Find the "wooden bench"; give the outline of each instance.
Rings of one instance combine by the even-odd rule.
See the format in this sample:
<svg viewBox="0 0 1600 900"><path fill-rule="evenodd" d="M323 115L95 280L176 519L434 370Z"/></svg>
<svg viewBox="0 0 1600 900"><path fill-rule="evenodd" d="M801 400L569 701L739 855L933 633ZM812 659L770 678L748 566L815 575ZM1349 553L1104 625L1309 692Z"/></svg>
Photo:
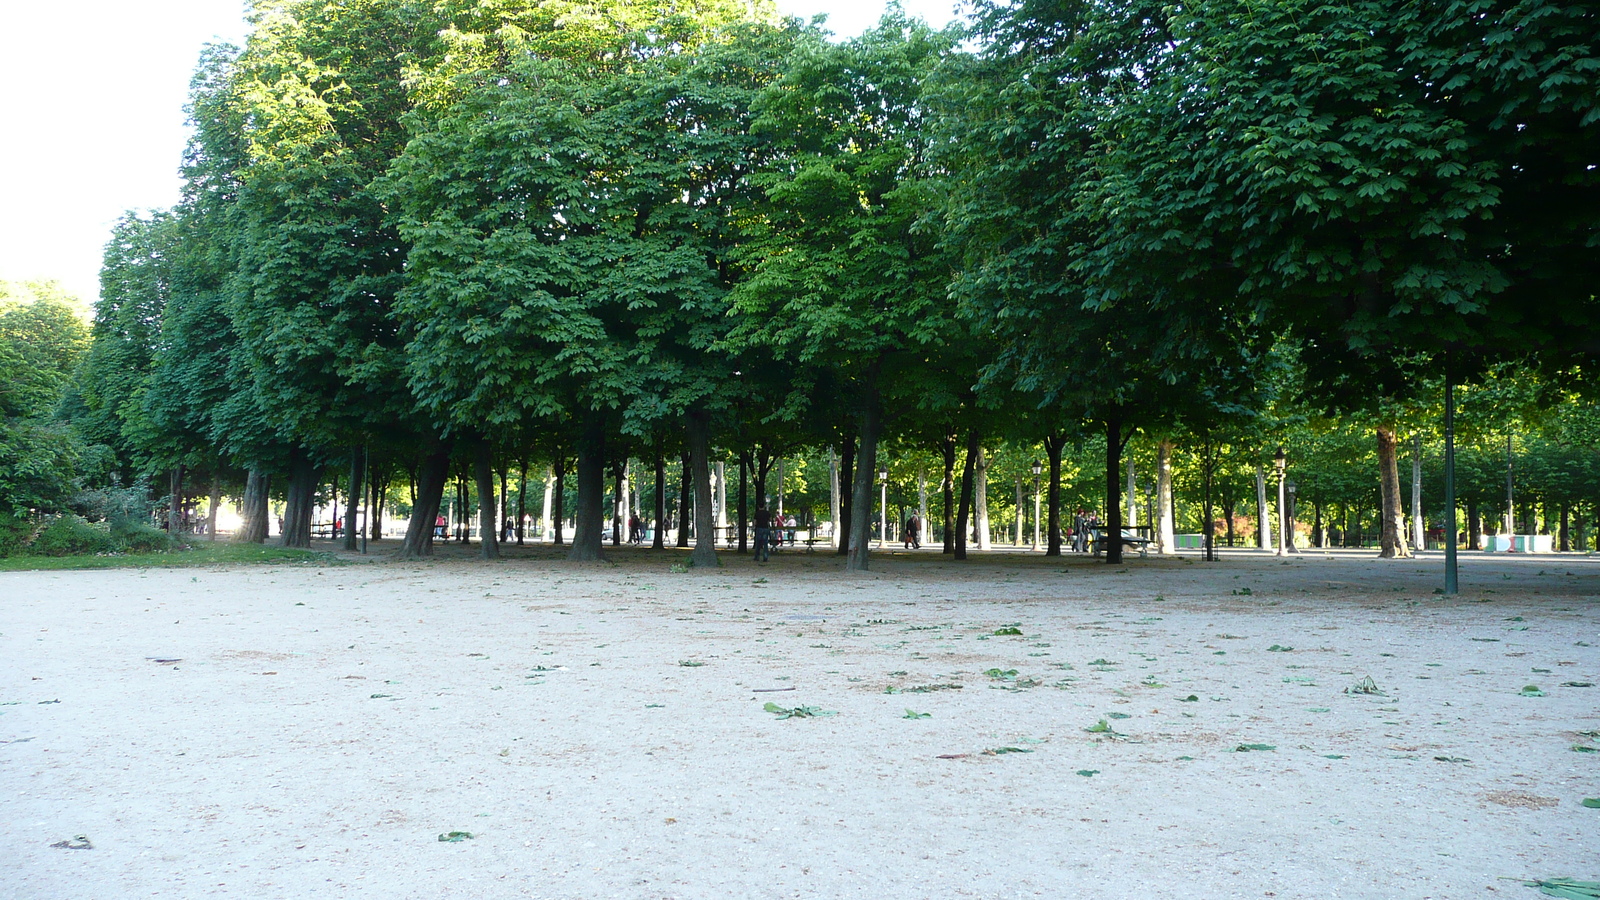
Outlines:
<svg viewBox="0 0 1600 900"><path fill-rule="evenodd" d="M1147 555L1149 545L1155 541L1130 532L1124 529L1121 536L1121 542L1123 546L1135 549L1143 556ZM1103 553L1108 539L1106 528L1096 528L1092 530L1093 540L1093 552L1096 556Z"/></svg>

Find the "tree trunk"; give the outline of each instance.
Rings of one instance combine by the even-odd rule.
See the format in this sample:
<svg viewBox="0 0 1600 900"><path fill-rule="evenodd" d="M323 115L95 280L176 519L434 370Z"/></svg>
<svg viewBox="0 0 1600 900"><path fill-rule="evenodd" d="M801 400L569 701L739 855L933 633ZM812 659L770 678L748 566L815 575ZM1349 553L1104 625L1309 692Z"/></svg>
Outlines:
<svg viewBox="0 0 1600 900"><path fill-rule="evenodd" d="M287 489L282 546L293 548L310 548L314 496L318 485L318 471L308 452L303 449L296 449L291 453L289 479Z"/></svg>
<svg viewBox="0 0 1600 900"><path fill-rule="evenodd" d="M1423 468L1421 435L1415 435L1413 443L1412 478L1411 493L1412 546L1417 549L1426 548L1426 535L1424 517L1422 506L1422 472Z"/></svg>
<svg viewBox="0 0 1600 900"><path fill-rule="evenodd" d="M435 448L418 469L415 481L416 494L407 531L400 547L395 553L398 558L420 558L432 555L435 523L443 502L444 491L449 477L450 449L448 443Z"/></svg>
<svg viewBox="0 0 1600 900"><path fill-rule="evenodd" d="M373 471L369 466L368 476L370 499L368 533L371 540L381 540L383 531L382 524L386 508L386 496L392 477L384 470Z"/></svg>
<svg viewBox="0 0 1600 900"><path fill-rule="evenodd" d="M356 551L359 547L359 526L356 521L355 510L359 499L365 495L366 469L366 461L364 448L355 448L351 455L348 494L349 501L347 505L345 527L342 534L343 541L342 546L345 551Z"/></svg>
<svg viewBox="0 0 1600 900"><path fill-rule="evenodd" d="M1380 471L1381 513L1380 518L1380 558L1406 558L1410 556L1406 544L1404 533L1404 515L1401 503L1398 468L1397 441L1393 427L1381 426L1376 429L1377 448Z"/></svg>
<svg viewBox="0 0 1600 900"><path fill-rule="evenodd" d="M1061 515L1060 504L1061 459L1065 441L1061 436L1053 434L1046 437L1045 442L1049 463L1047 502L1048 539L1046 557L1060 557L1062 550Z"/></svg>
<svg viewBox="0 0 1600 900"><path fill-rule="evenodd" d="M840 462L834 447L830 446L829 451L830 473L830 523L832 527L832 546L837 550L840 546L840 526L841 508L840 485Z"/></svg>
<svg viewBox="0 0 1600 900"><path fill-rule="evenodd" d="M941 444L943 463L942 498L943 554L955 554L957 545L955 520L956 514L955 489L955 463L957 452L957 435L951 432Z"/></svg>
<svg viewBox="0 0 1600 900"><path fill-rule="evenodd" d="M169 472L168 519L168 533L175 539L179 538L182 530L182 508L183 486L185 467L181 463Z"/></svg>
<svg viewBox="0 0 1600 900"><path fill-rule="evenodd" d="M716 548L716 535L710 477L711 473L709 457L710 443L710 413L703 410L694 410L687 414L687 432L690 460L693 472L694 507L696 531L694 548L688 561L691 566L715 569L721 565Z"/></svg>
<svg viewBox="0 0 1600 900"><path fill-rule="evenodd" d="M1203 560L1213 562L1218 559L1215 548L1215 525L1212 502L1214 487L1215 455L1212 447L1209 431L1205 436L1202 446L1202 464L1203 492L1202 507ZM1229 518L1231 540L1231 512Z"/></svg>
<svg viewBox="0 0 1600 900"><path fill-rule="evenodd" d="M1560 552L1570 552L1571 548L1570 535L1570 506L1566 503L1561 503L1559 513L1559 542L1558 547Z"/></svg>
<svg viewBox="0 0 1600 900"><path fill-rule="evenodd" d="M248 470L244 495L242 503L242 520L240 529L233 539L238 542L261 544L267 538L269 516L268 505L270 481L269 476L256 466L252 466Z"/></svg>
<svg viewBox="0 0 1600 900"><path fill-rule="evenodd" d="M526 500L528 460L525 450L519 462L519 489L517 493L517 510L515 532L517 546L523 546L525 541L526 519Z"/></svg>
<svg viewBox="0 0 1600 900"><path fill-rule="evenodd" d="M979 453L980 434L978 429L974 428L969 432L966 457L963 466L957 515L953 530L955 539L953 554L956 560L967 560L967 530L973 489L974 471Z"/></svg>
<svg viewBox="0 0 1600 900"><path fill-rule="evenodd" d="M612 470L613 480L613 501L610 518L612 547L617 547L621 545L624 522L628 515L627 478L627 463L625 458L614 465Z"/></svg>
<svg viewBox="0 0 1600 900"><path fill-rule="evenodd" d="M689 547L692 478L693 474L690 453L686 449L681 458L679 503L677 521L677 535L676 546L682 548Z"/></svg>
<svg viewBox="0 0 1600 900"><path fill-rule="evenodd" d="M1267 504L1267 494L1265 470L1264 464L1258 460L1256 466L1257 520L1257 536L1259 550L1272 550L1272 544L1270 524L1270 514Z"/></svg>
<svg viewBox="0 0 1600 900"><path fill-rule="evenodd" d="M658 550L664 549L665 516L666 512L665 497L665 461L660 439L658 437L654 462L655 481L654 490L654 524L652 548Z"/></svg>
<svg viewBox="0 0 1600 900"><path fill-rule="evenodd" d="M554 506L552 535L554 545L564 545L565 514L565 481L567 473L565 450L557 455L553 467L553 477L554 481L553 502Z"/></svg>
<svg viewBox="0 0 1600 900"><path fill-rule="evenodd" d="M873 507L873 483L876 471L876 458L881 427L881 409L874 372L869 378L860 417L861 426L859 455L855 462L855 472L852 491L849 554L847 561L847 571L867 571L869 567L870 536L870 518Z"/></svg>
<svg viewBox="0 0 1600 900"><path fill-rule="evenodd" d="M841 457L841 487L848 482L850 489L841 492L841 518L839 524L839 539L836 551L838 555L848 555L854 520L854 483L856 475L856 436L850 434L846 439Z"/></svg>
<svg viewBox="0 0 1600 900"><path fill-rule="evenodd" d="M1123 560L1121 535L1122 527L1122 514L1121 455L1125 443L1122 438L1120 415L1111 415L1105 421L1107 441L1105 465L1106 469L1106 491L1107 521L1104 526L1107 538L1105 542L1106 560L1107 564L1121 564Z"/></svg>
<svg viewBox="0 0 1600 900"><path fill-rule="evenodd" d="M737 553L742 554L749 552L749 537L748 533L749 517L749 487L751 463L751 451L742 451L738 454L739 472L737 523Z"/></svg>
<svg viewBox="0 0 1600 900"><path fill-rule="evenodd" d="M216 536L217 514L221 499L221 484L220 469L216 469L213 473L207 520L207 542L215 542Z"/></svg>
<svg viewBox="0 0 1600 900"><path fill-rule="evenodd" d="M1171 554L1176 552L1175 523L1173 509L1173 492L1171 459L1174 443L1169 440L1161 440L1157 446L1157 491L1158 525L1156 536L1158 553Z"/></svg>
<svg viewBox="0 0 1600 900"><path fill-rule="evenodd" d="M599 414L590 412L578 448L577 466L578 492L573 541L567 557L569 561L598 561L603 559L606 432L603 419Z"/></svg>
<svg viewBox="0 0 1600 900"><path fill-rule="evenodd" d="M492 466L492 447L488 437L481 437L475 449L474 472L479 503L480 557L487 560L499 558L499 534L495 496L494 474Z"/></svg>
<svg viewBox="0 0 1600 900"><path fill-rule="evenodd" d="M988 466L987 456L980 446L978 450L975 472L975 531L977 547L981 551L991 550L990 521L988 511L987 494L988 480L987 476Z"/></svg>

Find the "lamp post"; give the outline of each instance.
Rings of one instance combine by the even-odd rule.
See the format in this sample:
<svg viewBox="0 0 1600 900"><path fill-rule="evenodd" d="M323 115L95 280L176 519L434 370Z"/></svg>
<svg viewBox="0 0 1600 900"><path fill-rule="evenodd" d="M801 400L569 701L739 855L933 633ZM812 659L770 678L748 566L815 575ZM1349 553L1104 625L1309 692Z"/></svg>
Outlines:
<svg viewBox="0 0 1600 900"><path fill-rule="evenodd" d="M1286 554L1286 545L1287 525L1284 514L1286 505L1285 496L1285 477L1287 461L1287 454L1284 447L1280 446L1274 457L1274 463L1278 484L1278 533L1279 540L1275 555L1281 556Z"/></svg>
<svg viewBox="0 0 1600 900"><path fill-rule="evenodd" d="M1031 463L1031 470L1033 477L1033 492L1034 506L1032 551L1038 551L1040 543L1040 478L1043 468L1042 462L1036 459Z"/></svg>
<svg viewBox="0 0 1600 900"><path fill-rule="evenodd" d="M887 467L879 468L878 475L881 490L880 503L880 537L879 546L881 550L887 544L887 485L889 474Z"/></svg>
<svg viewBox="0 0 1600 900"><path fill-rule="evenodd" d="M1295 482L1291 480L1286 483L1286 488L1288 500L1286 519L1288 523L1288 540L1285 548L1287 553L1294 553L1298 552L1295 546L1294 537L1295 531L1294 527L1297 516L1297 487Z"/></svg>

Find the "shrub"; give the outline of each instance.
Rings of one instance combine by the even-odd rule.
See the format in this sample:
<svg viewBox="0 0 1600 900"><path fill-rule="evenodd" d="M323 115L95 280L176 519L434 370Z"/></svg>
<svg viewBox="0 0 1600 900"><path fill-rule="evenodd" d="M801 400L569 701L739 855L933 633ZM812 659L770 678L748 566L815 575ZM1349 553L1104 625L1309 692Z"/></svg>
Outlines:
<svg viewBox="0 0 1600 900"><path fill-rule="evenodd" d="M28 549L34 554L48 556L61 556L107 552L116 548L108 529L90 524L84 518L70 514L62 514L51 519L35 538Z"/></svg>
<svg viewBox="0 0 1600 900"><path fill-rule="evenodd" d="M19 551L31 537L35 527L33 522L26 518L17 516L9 510L0 508L0 557L8 556Z"/></svg>
<svg viewBox="0 0 1600 900"><path fill-rule="evenodd" d="M111 538L118 548L130 552L140 553L147 552L165 552L172 549L174 542L168 533L147 523L132 522L111 528Z"/></svg>

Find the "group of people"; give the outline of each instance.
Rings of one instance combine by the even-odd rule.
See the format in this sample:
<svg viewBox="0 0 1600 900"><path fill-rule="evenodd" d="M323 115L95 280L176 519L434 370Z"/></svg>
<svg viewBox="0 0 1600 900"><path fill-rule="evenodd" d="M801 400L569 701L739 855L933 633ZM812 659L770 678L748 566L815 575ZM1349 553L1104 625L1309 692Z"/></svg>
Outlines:
<svg viewBox="0 0 1600 900"><path fill-rule="evenodd" d="M922 523L918 515L914 513L907 517L903 527L902 538L905 549L921 549L920 535Z"/></svg>
<svg viewBox="0 0 1600 900"><path fill-rule="evenodd" d="M759 504L754 513L754 545L755 553L754 562L764 562L768 560L771 552L781 547L785 541L786 531L788 541L793 542L793 529L797 524L797 520L794 516L768 510L765 504Z"/></svg>
<svg viewBox="0 0 1600 900"><path fill-rule="evenodd" d="M1080 553L1088 552L1093 531L1102 527L1102 523L1097 513L1080 508L1075 514L1072 527L1067 536L1071 538L1072 551Z"/></svg>

